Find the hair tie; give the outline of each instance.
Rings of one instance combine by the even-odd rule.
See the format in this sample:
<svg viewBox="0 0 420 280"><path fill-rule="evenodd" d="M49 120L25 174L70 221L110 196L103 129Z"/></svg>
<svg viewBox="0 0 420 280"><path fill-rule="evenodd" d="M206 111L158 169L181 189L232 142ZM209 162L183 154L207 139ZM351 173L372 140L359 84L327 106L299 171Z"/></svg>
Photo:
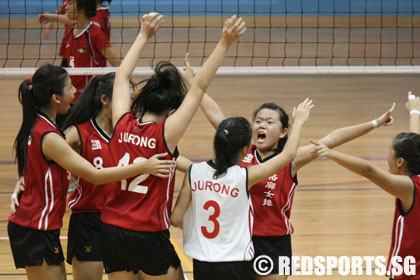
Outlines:
<svg viewBox="0 0 420 280"><path fill-rule="evenodd" d="M29 84L32 85L33 84L32 77L31 77L27 80L29 80Z"/></svg>
<svg viewBox="0 0 420 280"><path fill-rule="evenodd" d="M226 129L224 129L224 132L227 137L229 135L229 131Z"/></svg>

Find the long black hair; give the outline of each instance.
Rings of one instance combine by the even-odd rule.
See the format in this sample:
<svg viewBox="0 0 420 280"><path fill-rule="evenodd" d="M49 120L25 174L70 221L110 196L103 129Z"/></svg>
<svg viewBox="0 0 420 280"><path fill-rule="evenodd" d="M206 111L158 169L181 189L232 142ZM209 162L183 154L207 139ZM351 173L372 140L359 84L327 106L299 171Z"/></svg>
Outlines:
<svg viewBox="0 0 420 280"><path fill-rule="evenodd" d="M159 116L169 112L170 110L178 108L182 102L186 92L186 86L176 67L171 62L162 61L157 64L155 68L155 73L148 79L142 81L138 84L146 83L132 102L131 111L135 116L140 117L148 112Z"/></svg>
<svg viewBox="0 0 420 280"><path fill-rule="evenodd" d="M94 117L101 111L103 105L101 99L102 95L104 95L110 100L112 100L113 88L114 80L115 76L115 72L111 72L106 74L107 75L93 77L79 98L77 102L72 108L69 114L64 123L63 128L65 129L71 126L76 124L85 122Z"/></svg>
<svg viewBox="0 0 420 280"><path fill-rule="evenodd" d="M392 144L395 152L395 157L397 158L401 157L406 161L407 169L410 175L420 174L420 135L415 133L399 133L394 139Z"/></svg>
<svg viewBox="0 0 420 280"><path fill-rule="evenodd" d="M253 121L254 121L257 115L261 110L266 109L274 110L274 111L278 112L280 121L283 129L287 128L288 130L289 126L289 117L283 108L272 102L268 103L265 103L261 105L258 109L254 111L253 116ZM280 153L283 150L286 143L288 139L288 135L286 135L286 136L278 140L278 144L276 149L276 153Z"/></svg>
<svg viewBox="0 0 420 280"><path fill-rule="evenodd" d="M24 170L26 170L26 154L28 142L30 136L36 119L37 110L41 109L49 104L53 94L62 95L68 74L64 68L47 64L37 69L32 78L32 85L30 79L27 79L22 82L19 88L19 101L22 105L23 119L20 129L14 143L15 154L18 165L18 169L19 177L23 175Z"/></svg>
<svg viewBox="0 0 420 280"><path fill-rule="evenodd" d="M216 170L213 176L216 178L226 172L228 168L236 164L240 156L240 151L245 147L250 146L252 134L251 127L247 119L240 117L233 117L224 120L220 123L216 132L213 145L215 156L215 162Z"/></svg>

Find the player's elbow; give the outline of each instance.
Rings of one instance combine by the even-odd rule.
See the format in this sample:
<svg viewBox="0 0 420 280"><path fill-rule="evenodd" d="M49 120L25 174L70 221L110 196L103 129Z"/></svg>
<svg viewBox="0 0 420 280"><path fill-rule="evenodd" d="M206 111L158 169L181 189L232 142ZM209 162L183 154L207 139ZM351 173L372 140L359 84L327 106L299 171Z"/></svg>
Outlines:
<svg viewBox="0 0 420 280"><path fill-rule="evenodd" d="M170 218L171 225L175 227L180 228L182 227L182 219L173 215Z"/></svg>

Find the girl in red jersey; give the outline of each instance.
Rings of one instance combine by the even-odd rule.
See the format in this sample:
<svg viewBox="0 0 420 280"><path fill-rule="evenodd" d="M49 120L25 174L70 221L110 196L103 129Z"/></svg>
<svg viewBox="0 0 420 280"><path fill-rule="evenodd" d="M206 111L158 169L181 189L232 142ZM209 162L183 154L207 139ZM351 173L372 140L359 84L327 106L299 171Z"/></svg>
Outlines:
<svg viewBox="0 0 420 280"><path fill-rule="evenodd" d="M251 128L249 123L245 118L237 117L224 120L220 123L214 138L214 145L215 161L204 162L192 165L189 170L189 175L185 176L182 189L171 217L172 224L178 227L183 226L184 238L184 249L187 255L194 259L194 279L199 280L222 279L237 280L256 279L251 260L254 256L254 250L252 240L253 216L252 205L249 195L249 189L258 182L267 178L290 163L295 157L299 142L301 129L308 117L312 106L311 101L307 99L298 106L294 114L294 123L290 138L282 153L263 164L242 169L239 165L243 158L248 152L251 140Z"/></svg>
<svg viewBox="0 0 420 280"><path fill-rule="evenodd" d="M31 79L23 81L19 89L19 97L23 110L23 118L22 125L15 141L15 148L19 175L23 177L25 189L20 198L18 209L9 217L8 232L16 268L25 268L28 279L65 279L64 258L59 238L60 230L65 209L66 196L70 173L77 175L94 184L102 184L130 177L141 172L153 173L166 178L172 164L167 161L159 161L155 158L144 162L120 168L106 168L99 170L71 149L64 139L62 132L55 125L56 115L66 113L74 94L75 90L67 73L63 68L47 64L39 68Z"/></svg>
<svg viewBox="0 0 420 280"><path fill-rule="evenodd" d="M113 131L111 115L112 96L115 73L109 73L103 76L96 76L90 81L83 94L72 108L64 125L65 128L69 127L65 132L67 141L75 150L97 168L110 167L110 152L108 148L109 141ZM67 262L72 264L74 278L79 279L102 279L103 269L101 246L101 236L102 224L100 217L105 199L105 185L94 185L80 178L77 183L77 188L69 195L68 205L72 213L69 226L67 253Z"/></svg>
<svg viewBox="0 0 420 280"><path fill-rule="evenodd" d="M233 17L226 21L222 33L222 37L213 52L197 74L184 99L185 88L183 80L175 66L168 62L160 62L155 68L155 74L148 80L132 103L129 88L129 81L141 51L149 38L156 33L163 23L163 17L155 12L142 17L141 31L123 61L116 74L112 107L112 118L115 131L110 142L110 149L115 164L120 166L144 160L157 153L168 152L167 159L174 159L178 156L177 144L187 128L200 104L203 94L209 85L229 48L246 30L244 20ZM179 259L169 239L170 217L174 187L174 171L169 178L164 180L145 174L120 182L111 188L101 216L103 223L104 265L110 279L134 279L140 270L147 278L158 279L184 279Z"/></svg>
<svg viewBox="0 0 420 280"><path fill-rule="evenodd" d="M44 35L45 39L49 39L49 33L53 26L56 21L65 25L65 27L74 23L67 15L67 8L69 1L67 0L63 0L62 4L58 10L53 14L47 12L38 16L39 23L44 24ZM110 41L110 36L111 28L110 17L109 6L112 0L106 0L108 3L107 7L102 4L106 1L96 0L96 15L91 18L92 22L102 29L106 36L108 41Z"/></svg>
<svg viewBox="0 0 420 280"><path fill-rule="evenodd" d="M420 175L420 140L419 129L420 99L413 96L409 92L409 100L406 107L410 115L410 133L399 133L393 140L389 148L387 160L388 164L388 172L377 167L369 161L339 152L331 150L325 145L321 143L314 142L318 155L332 160L353 172L365 177L396 198L395 203L395 210L391 245L387 268L387 275L392 279L398 280L407 279L414 280L420 279ZM416 269L404 270L404 260L408 256L414 257L415 262L409 264Z"/></svg>
<svg viewBox="0 0 420 280"><path fill-rule="evenodd" d="M304 166L317 158L315 146L311 144L299 148L295 159L287 166L269 178L257 184L250 190L254 211L254 234L253 239L256 257L263 255L269 256L273 261L273 269L269 275L263 276L258 274L257 279L273 279L282 280L288 277L279 274L277 260L279 256L286 256L290 258L292 254L291 237L293 230L290 220L291 210L295 189L297 185L297 171ZM288 139L289 117L283 109L274 103L264 103L253 113L252 133L253 145L240 164L243 167L261 164L281 152ZM377 127L391 124L392 120L390 116L394 106L374 121L337 129L320 140L328 146L333 148L365 134ZM205 95L200 106L215 129L224 118L220 108L214 100Z"/></svg>
<svg viewBox="0 0 420 280"><path fill-rule="evenodd" d="M96 0L70 0L67 7L67 14L70 19L76 22L66 28L60 51L60 55L64 60L63 67L106 67L108 62L113 66L119 66L119 59L113 50L106 35L100 27L93 23L92 19L96 14ZM74 104L92 76L90 75L77 75L71 77L73 84L77 90L75 99L71 102Z"/></svg>

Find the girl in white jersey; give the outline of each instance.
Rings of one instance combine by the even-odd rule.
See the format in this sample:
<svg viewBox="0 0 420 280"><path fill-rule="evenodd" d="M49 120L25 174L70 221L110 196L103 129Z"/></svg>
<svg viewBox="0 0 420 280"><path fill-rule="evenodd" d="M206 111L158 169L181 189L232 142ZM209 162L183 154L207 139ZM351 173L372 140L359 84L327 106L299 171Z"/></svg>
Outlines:
<svg viewBox="0 0 420 280"><path fill-rule="evenodd" d="M253 239L256 257L263 255L269 256L273 260L278 259L279 256L292 257L291 235L294 231L290 221L290 216L293 202L294 192L297 186L297 171L317 158L314 144L299 147L296 157L291 163L268 179L258 183L250 190L254 211L254 234ZM243 159L240 165L243 167L262 164L274 156L282 152L288 140L289 124L289 117L283 109L274 103L264 103L253 113L252 134L253 143L249 152ZM320 141L331 148L338 146L363 135L378 127L390 125L392 121L391 114L394 107L372 121L337 129L324 137ZM225 116L216 102L205 94L200 106L212 125L216 128ZM285 280L287 276L279 275L278 262L273 261L273 269L269 275L258 275L257 279L272 280Z"/></svg>
<svg viewBox="0 0 420 280"><path fill-rule="evenodd" d="M313 106L311 100L307 99L295 109L293 129L283 152L264 164L247 168L242 168L238 165L249 149L251 140L251 128L249 123L245 118L239 117L226 119L219 124L214 140L215 160L191 165L189 175L185 177L182 189L171 217L171 223L179 228L183 224L184 234L184 247L186 254L194 258L194 279L198 280L215 279L226 279L233 280L256 279L250 261L254 256L254 250L252 240L253 212L248 190L256 183L270 176L290 163L295 157L299 142L301 129L304 123L308 119L310 111Z"/></svg>

